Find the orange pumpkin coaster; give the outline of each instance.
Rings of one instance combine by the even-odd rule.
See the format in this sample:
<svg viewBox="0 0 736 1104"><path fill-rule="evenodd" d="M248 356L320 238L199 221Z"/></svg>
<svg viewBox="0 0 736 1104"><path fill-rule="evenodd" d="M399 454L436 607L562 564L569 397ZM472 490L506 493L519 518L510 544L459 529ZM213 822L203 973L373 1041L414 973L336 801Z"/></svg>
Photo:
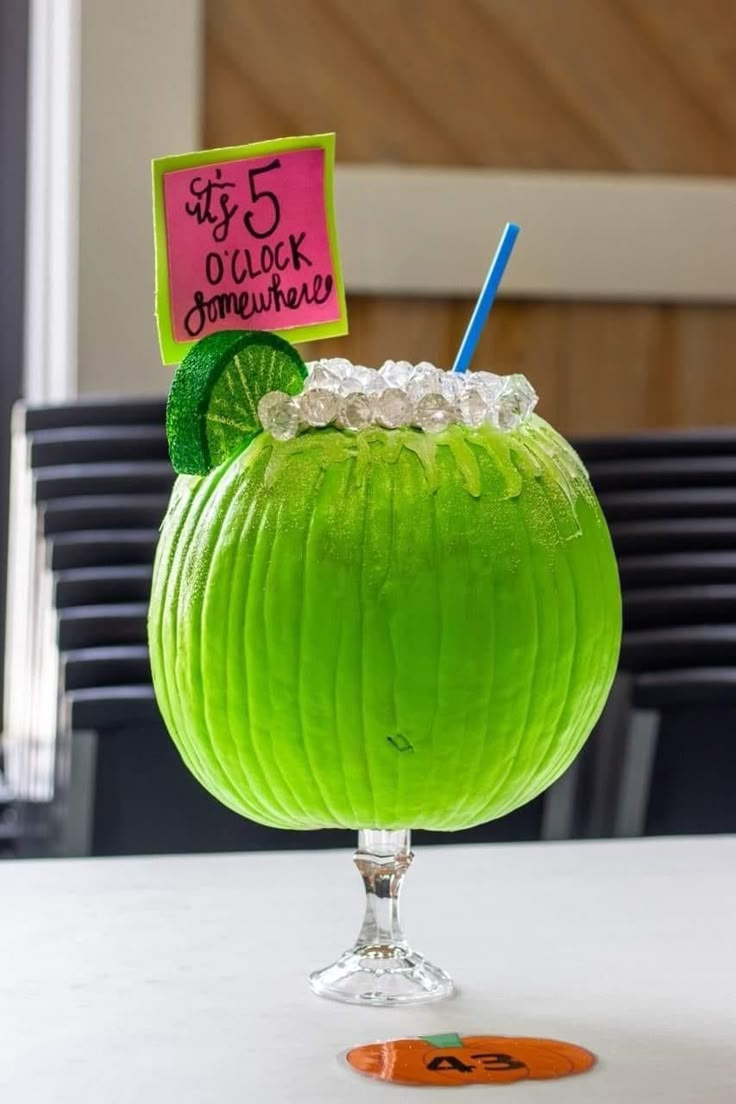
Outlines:
<svg viewBox="0 0 736 1104"><path fill-rule="evenodd" d="M592 1053L576 1045L553 1040L517 1037L491 1036L460 1036L456 1034L444 1034L364 1045L351 1049L346 1056L350 1066L360 1073L392 1083L429 1086L452 1086L476 1083L507 1084L526 1079L539 1080L552 1079L586 1072L595 1064L596 1058Z"/></svg>

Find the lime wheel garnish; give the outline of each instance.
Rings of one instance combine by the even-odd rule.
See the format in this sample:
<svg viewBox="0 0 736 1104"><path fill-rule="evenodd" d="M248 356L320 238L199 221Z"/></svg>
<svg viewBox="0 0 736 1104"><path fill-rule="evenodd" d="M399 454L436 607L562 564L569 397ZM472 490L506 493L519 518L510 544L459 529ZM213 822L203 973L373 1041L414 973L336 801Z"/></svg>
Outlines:
<svg viewBox="0 0 736 1104"><path fill-rule="evenodd" d="M300 393L307 373L305 365L295 348L283 339L270 332L248 331L223 331L205 337L193 347L176 370L169 392L166 415L166 429L172 466L180 474L204 475L243 449L262 429L258 414L258 403L268 392L279 391L292 395Z"/></svg>

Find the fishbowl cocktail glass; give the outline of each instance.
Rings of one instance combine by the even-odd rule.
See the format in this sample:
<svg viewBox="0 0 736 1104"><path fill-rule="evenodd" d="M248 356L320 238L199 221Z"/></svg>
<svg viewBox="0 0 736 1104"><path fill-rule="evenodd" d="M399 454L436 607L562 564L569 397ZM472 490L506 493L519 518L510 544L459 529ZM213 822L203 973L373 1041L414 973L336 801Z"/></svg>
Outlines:
<svg viewBox="0 0 736 1104"><path fill-rule="evenodd" d="M300 394L273 391L260 398L262 431L242 450L203 476L179 476L163 527L155 565L150 620L151 659L157 697L166 723L189 770L225 805L261 823L291 829L338 827L360 831L356 862L367 891L367 917L355 947L311 979L316 992L343 1000L387 1004L437 998L450 992L450 979L409 948L398 925L398 891L411 858L408 828L458 831L503 815L540 794L569 766L601 713L614 673L620 637L620 599L616 566L607 528L585 471L573 449L533 411L535 394L523 376L444 373L427 364L388 362L379 372L334 358L312 364Z"/></svg>

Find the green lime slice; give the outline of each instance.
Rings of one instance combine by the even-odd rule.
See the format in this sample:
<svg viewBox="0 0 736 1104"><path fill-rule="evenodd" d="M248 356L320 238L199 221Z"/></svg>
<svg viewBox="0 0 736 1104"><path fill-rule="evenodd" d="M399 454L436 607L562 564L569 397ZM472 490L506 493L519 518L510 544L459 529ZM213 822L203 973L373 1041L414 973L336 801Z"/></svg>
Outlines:
<svg viewBox="0 0 736 1104"><path fill-rule="evenodd" d="M166 429L172 466L180 474L204 475L245 447L262 429L258 414L258 403L263 396L272 391L281 391L294 396L302 390L307 368L295 348L283 339L270 332L248 331L222 331L205 337L192 348L176 370L169 392L166 415Z"/></svg>

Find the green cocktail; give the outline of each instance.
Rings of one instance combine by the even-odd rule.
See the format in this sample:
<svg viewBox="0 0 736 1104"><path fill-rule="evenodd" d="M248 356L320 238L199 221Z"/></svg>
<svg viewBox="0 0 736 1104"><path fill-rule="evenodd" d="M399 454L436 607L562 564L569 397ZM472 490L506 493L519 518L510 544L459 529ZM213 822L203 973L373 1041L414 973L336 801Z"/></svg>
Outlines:
<svg viewBox="0 0 736 1104"><path fill-rule="evenodd" d="M543 792L572 762L600 714L614 674L620 638L620 600L617 572L607 528L583 467L568 444L532 411L523 384L478 373L478 386L448 380L429 367L394 366L380 375L339 361L315 366L300 398L292 385L260 402L271 428L203 475L180 475L163 528L154 573L150 621L151 658L156 692L167 726L189 769L223 804L259 822L284 828L346 827L396 834L410 826L455 831L501 816ZM483 405L469 400L470 391L482 391Z"/></svg>

